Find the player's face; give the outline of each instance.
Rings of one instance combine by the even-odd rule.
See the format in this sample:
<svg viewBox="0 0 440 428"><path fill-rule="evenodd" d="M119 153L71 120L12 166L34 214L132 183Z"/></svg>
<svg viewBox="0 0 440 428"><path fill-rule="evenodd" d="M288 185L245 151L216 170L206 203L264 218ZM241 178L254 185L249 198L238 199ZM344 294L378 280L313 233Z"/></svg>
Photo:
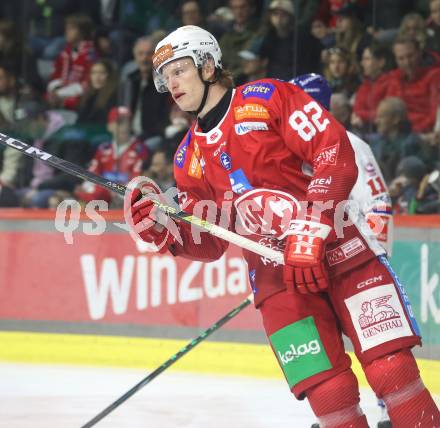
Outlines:
<svg viewBox="0 0 440 428"><path fill-rule="evenodd" d="M167 87L177 105L184 111L195 111L199 106L203 97L204 86L198 74L198 72L191 58L183 58L171 62L165 65L162 71L162 75L166 82Z"/></svg>

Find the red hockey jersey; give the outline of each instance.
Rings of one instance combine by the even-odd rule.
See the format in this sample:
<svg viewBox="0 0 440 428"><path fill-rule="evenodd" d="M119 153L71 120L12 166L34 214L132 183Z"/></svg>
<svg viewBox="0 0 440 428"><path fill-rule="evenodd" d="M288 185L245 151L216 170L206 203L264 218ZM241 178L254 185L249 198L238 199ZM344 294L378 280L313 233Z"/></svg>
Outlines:
<svg viewBox="0 0 440 428"><path fill-rule="evenodd" d="M286 209L292 211L295 218L308 207L304 201L328 203L329 209L323 212L327 222L333 223L336 214L342 217L340 202L348 199L357 177L355 155L344 128L314 100L294 85L272 79L263 79L234 89L228 110L216 127L207 133L203 133L195 122L177 150L174 160L174 169L181 208L212 221L219 220L221 225L240 233L269 247L284 251L283 229L276 219L283 217ZM349 226L338 232L338 240L326 248L326 262L331 275L345 271L383 252L377 242L368 235L368 225ZM244 255L248 263L249 277L257 305L266 297L284 288L282 266L245 250ZM183 244L176 243L171 249L175 255L206 261L220 257L227 247L226 243L205 233L193 234L188 226L180 226ZM268 229L263 212L258 209L271 196L274 214ZM215 201L217 213L209 201Z"/></svg>
<svg viewBox="0 0 440 428"><path fill-rule="evenodd" d="M143 165L148 157L148 151L145 145L142 141L133 138L131 142L124 147L118 147L119 154L116 154L115 145L111 143L104 143L99 146L94 157L91 162L88 170L93 173L104 177L109 180L123 184L127 183L133 178L141 174ZM110 191L91 182L85 182L75 194L76 197L86 202L93 200L103 200L107 202L111 201L112 195Z"/></svg>
<svg viewBox="0 0 440 428"><path fill-rule="evenodd" d="M82 41L76 50L70 44L66 44L65 48L62 50L55 60L53 73L50 77L48 87L50 91L52 87L62 88L74 84L80 85L84 90L87 85L91 67L96 59L97 55L92 41ZM75 109L79 104L82 92L74 91L71 96L63 96L63 104L65 108Z"/></svg>

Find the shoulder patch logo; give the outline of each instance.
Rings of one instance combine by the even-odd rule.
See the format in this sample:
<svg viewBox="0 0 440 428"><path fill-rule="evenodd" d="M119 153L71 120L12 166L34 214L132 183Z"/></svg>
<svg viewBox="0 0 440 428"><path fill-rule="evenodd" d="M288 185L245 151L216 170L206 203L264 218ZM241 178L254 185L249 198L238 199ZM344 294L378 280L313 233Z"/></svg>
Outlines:
<svg viewBox="0 0 440 428"><path fill-rule="evenodd" d="M183 143L181 144L176 153L175 158L175 164L178 168L182 168L185 162L188 146L191 139L191 131L189 131L187 137Z"/></svg>
<svg viewBox="0 0 440 428"><path fill-rule="evenodd" d="M263 98L261 99L269 100L271 97L275 89L274 85L270 83L265 83L261 82L263 83L258 83L247 85L240 91L245 99L252 97Z"/></svg>

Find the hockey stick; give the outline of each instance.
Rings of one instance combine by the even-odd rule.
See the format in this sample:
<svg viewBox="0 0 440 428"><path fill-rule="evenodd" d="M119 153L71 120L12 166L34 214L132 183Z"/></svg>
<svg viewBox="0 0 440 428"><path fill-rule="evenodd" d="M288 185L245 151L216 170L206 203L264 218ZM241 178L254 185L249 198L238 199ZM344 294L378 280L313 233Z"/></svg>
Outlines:
<svg viewBox="0 0 440 428"><path fill-rule="evenodd" d="M284 260L283 253L264 246L245 237L194 216L183 211L179 211L175 208L164 204L159 201L152 200L155 205L170 217L198 227L212 235L236 245L242 248L253 252L261 256L272 260L280 264L284 264ZM11 147L35 159L47 162L48 164L69 174L97 184L123 196L128 188L121 184L106 179L98 175L94 174L75 164L38 149L19 140L0 133L0 143L5 146Z"/></svg>
<svg viewBox="0 0 440 428"><path fill-rule="evenodd" d="M210 335L217 330L234 317L253 301L253 295L251 294L238 306L212 325L196 338L190 342L151 373L134 386L119 398L99 413L84 425L80 428L89 428L93 426L127 400L138 391L145 386L160 374L186 354Z"/></svg>

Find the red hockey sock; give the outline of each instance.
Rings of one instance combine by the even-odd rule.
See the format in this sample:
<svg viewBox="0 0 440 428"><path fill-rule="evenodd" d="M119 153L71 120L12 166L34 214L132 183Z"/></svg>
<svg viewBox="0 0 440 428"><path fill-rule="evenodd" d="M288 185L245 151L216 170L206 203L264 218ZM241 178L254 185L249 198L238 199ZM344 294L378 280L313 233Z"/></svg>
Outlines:
<svg viewBox="0 0 440 428"><path fill-rule="evenodd" d="M364 368L367 379L378 397L384 399L393 428L440 428L440 413L430 394L423 384L420 378L417 364L410 350L406 349L393 354L382 357L374 361Z"/></svg>
<svg viewBox="0 0 440 428"><path fill-rule="evenodd" d="M359 405L359 396L358 383L356 378L351 370L347 370L325 381L318 385L308 389L306 394L313 411L318 418L319 422L321 428L368 428L367 420Z"/></svg>

